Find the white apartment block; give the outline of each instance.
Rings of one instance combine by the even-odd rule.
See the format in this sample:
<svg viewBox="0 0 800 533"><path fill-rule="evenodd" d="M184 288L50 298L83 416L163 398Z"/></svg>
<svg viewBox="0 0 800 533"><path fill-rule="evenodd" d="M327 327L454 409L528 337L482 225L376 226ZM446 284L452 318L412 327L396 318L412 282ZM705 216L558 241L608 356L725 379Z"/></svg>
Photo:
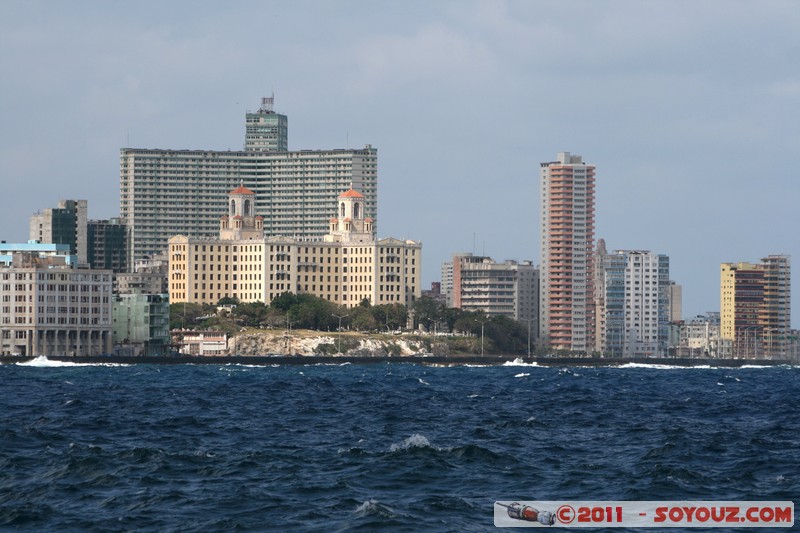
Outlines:
<svg viewBox="0 0 800 533"><path fill-rule="evenodd" d="M377 150L368 144L361 149L308 150L287 151L287 128L286 116L272 112L272 99L266 99L258 113L247 113L245 150L235 151L143 149L125 148L120 150L120 215L129 226L129 259L132 263L165 251L170 236L183 235L192 238L214 238L217 234L220 218L226 214L227 193L242 183L257 194L256 211L263 213L263 229L266 236L279 235L301 241L320 239L327 233L329 216L336 211L336 196L352 188L364 195L364 215L376 218L378 213Z"/></svg>
<svg viewBox="0 0 800 533"><path fill-rule="evenodd" d="M665 355L669 341L670 303L670 289L676 285L669 280L669 256L638 250L617 250L612 253L606 252L605 242L600 238L595 261L595 298L597 322L597 340L595 349L599 352L616 357L644 357Z"/></svg>
<svg viewBox="0 0 800 533"><path fill-rule="evenodd" d="M446 264L452 265L452 307L470 311L480 311L489 316L507 316L531 327L535 337L537 332L539 276L537 268L529 261L518 262L510 260L500 263L493 260L489 257L474 256L470 254L455 255L453 261Z"/></svg>
<svg viewBox="0 0 800 533"><path fill-rule="evenodd" d="M624 272L625 300L624 326L625 330L623 356L657 356L664 355L663 347L660 341L660 332L667 324L669 318L662 302L667 298L668 285L661 280L661 266L665 256L645 251L617 251L616 253L625 255L627 259Z"/></svg>
<svg viewBox="0 0 800 533"><path fill-rule="evenodd" d="M357 189L365 195L364 209L369 216L377 217L377 150L368 145L364 149L290 152L226 152L126 149L121 150L120 189L120 214L129 226L129 256L134 262L166 250L169 236L180 234L191 238L214 237L219 229L219 220L226 212L226 194L243 183L257 194L256 211L263 213L264 234L286 236L302 241L322 238L327 233L329 216L336 210L335 196L350 189Z"/></svg>
<svg viewBox="0 0 800 533"><path fill-rule="evenodd" d="M441 263L441 283L440 292L444 297L445 305L448 307L453 307L453 271L454 273L453 260Z"/></svg>
<svg viewBox="0 0 800 533"><path fill-rule="evenodd" d="M33 253L14 253L12 262L0 264L0 353L28 356L73 355L82 356L110 353L112 346L112 270L71 269L61 257L41 257Z"/></svg>

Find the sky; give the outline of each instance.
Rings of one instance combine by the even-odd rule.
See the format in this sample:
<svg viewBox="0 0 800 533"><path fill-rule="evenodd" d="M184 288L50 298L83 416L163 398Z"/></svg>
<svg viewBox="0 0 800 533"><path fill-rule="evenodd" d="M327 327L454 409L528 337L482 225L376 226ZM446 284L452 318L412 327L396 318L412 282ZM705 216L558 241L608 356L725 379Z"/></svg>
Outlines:
<svg viewBox="0 0 800 533"><path fill-rule="evenodd" d="M377 147L379 160L379 235L423 241L423 286L439 280L441 263L462 251L495 258L540 261L540 164L567 150L596 166L596 237L605 239L608 249L644 249L670 256L672 279L683 286L683 317L719 310L719 268L721 262L756 261L770 254L787 254L800 260L800 182L794 160L800 146L800 3L793 1L684 0L420 1L291 1L51 2L3 0L0 4L0 184L4 200L0 213L0 240L26 242L29 216L64 199L88 199L90 219L119 216L119 148L241 150L246 112L258 109L261 96L275 95L275 110L288 116L290 150ZM793 327L800 327L800 304L793 305Z"/></svg>

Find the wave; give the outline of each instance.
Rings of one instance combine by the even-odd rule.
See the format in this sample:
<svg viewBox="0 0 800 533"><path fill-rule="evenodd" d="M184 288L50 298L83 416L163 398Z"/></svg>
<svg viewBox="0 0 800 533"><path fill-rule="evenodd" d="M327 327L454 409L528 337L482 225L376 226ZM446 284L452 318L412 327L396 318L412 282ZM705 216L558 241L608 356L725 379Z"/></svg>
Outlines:
<svg viewBox="0 0 800 533"><path fill-rule="evenodd" d="M611 367L609 368L619 368L623 369L630 368L663 369L669 370L680 369L706 369L719 368L708 365L684 366L657 364L633 363L627 363L622 365Z"/></svg>
<svg viewBox="0 0 800 533"><path fill-rule="evenodd" d="M394 452L416 448L429 448L437 451L441 451L441 448L433 446L425 436L415 433L400 443L395 443L391 445L389 451Z"/></svg>
<svg viewBox="0 0 800 533"><path fill-rule="evenodd" d="M533 367L537 367L541 366L536 362L530 363L525 363L521 358L517 358L512 361L508 361L504 362L501 366L514 366Z"/></svg>
<svg viewBox="0 0 800 533"><path fill-rule="evenodd" d="M29 361L14 363L19 366L42 367L48 368L59 367L73 367L92 366L115 367L119 367L132 366L128 364L112 363L80 363L64 361L50 360L45 356L38 356Z"/></svg>
<svg viewBox="0 0 800 533"><path fill-rule="evenodd" d="M392 444L389 450L390 454L415 452L423 454L427 453L444 458L448 458L484 464L492 464L513 459L505 455L476 444L469 444L451 447L440 447L433 444L422 434L413 434L399 443ZM360 455L362 450L352 448L348 450L340 450L340 454Z"/></svg>

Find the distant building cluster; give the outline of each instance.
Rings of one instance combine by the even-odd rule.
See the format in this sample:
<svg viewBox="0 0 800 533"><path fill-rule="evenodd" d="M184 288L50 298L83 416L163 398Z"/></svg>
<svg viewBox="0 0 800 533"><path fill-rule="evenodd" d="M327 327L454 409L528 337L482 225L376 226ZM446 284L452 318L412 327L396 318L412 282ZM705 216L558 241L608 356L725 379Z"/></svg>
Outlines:
<svg viewBox="0 0 800 533"><path fill-rule="evenodd" d="M412 304L421 294L421 242L377 237L377 149L288 150L288 117L273 111L274 99L264 98L258 111L245 113L245 143L242 151L179 150L123 148L120 152L120 217L107 220L90 220L86 200L64 200L29 217L29 242L0 248L0 278L21 282L1 284L3 302L0 352L4 354L39 355L63 354L90 355L113 352L128 355L153 355L175 350L169 331L169 302L215 303L224 298L267 303L283 292L309 293L348 307L364 302ZM51 280L58 270L57 283L34 283Z"/></svg>
<svg viewBox="0 0 800 533"><path fill-rule="evenodd" d="M601 355L609 357L656 357L797 358L799 337L790 325L790 266L788 256L772 255L757 263L723 263L720 287L720 311L682 321L682 287L670 278L670 261L667 255L639 249L607 250L604 239L595 240L595 166L585 163L581 156L563 151L552 161L540 164L541 204L541 263L537 269L530 261L497 263L490 258L459 255L441 265L440 297L451 307L480 311L488 315L504 315L525 323L538 322L538 345L542 350ZM537 304L530 310L524 298L538 293ZM526 279L537 279L532 287Z"/></svg>
<svg viewBox="0 0 800 533"><path fill-rule="evenodd" d="M259 110L245 113L245 141L241 151L122 148L120 152L120 216L106 220L89 219L87 200L63 200L30 216L28 243L0 243L0 353L25 355L98 354L156 355L171 352L221 354L228 339L220 333L169 335L169 303L217 304L221 299L269 303L282 293L311 294L348 308L366 303L411 305L424 294L452 308L514 319L524 326L539 350L619 357L797 358L800 348L797 331L791 329L790 259L784 255L770 255L758 261L720 264L720 311L682 319L682 287L670 277L670 257L641 248L608 249L604 239L596 239L596 167L568 151L540 165L540 265L530 260L496 260L470 253L457 253L441 265L441 279L422 291L422 242L377 236L378 204L377 149L288 150L288 117L274 111L274 98L263 98Z"/></svg>

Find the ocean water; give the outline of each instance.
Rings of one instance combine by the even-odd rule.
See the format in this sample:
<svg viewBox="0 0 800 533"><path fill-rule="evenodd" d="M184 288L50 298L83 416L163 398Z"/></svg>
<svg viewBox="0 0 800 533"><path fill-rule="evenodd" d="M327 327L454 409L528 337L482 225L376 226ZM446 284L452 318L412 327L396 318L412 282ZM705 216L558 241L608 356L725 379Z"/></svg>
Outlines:
<svg viewBox="0 0 800 533"><path fill-rule="evenodd" d="M39 362L27 365L0 365L0 531L492 531L494 502L500 500L796 500L800 493L800 369L784 367L728 369L700 368L548 368L532 366L438 367L398 364L257 367L205 365L76 366Z"/></svg>

